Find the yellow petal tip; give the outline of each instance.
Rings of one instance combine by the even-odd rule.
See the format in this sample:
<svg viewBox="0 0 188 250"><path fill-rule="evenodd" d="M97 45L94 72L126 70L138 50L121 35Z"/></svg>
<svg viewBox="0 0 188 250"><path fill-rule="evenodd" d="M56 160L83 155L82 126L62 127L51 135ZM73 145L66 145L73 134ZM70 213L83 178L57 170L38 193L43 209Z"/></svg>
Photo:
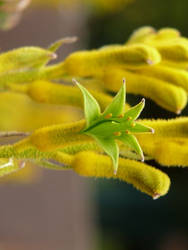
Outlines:
<svg viewBox="0 0 188 250"><path fill-rule="evenodd" d="M153 200L154 200L158 199L160 196L160 194L156 193L155 195L154 193Z"/></svg>
<svg viewBox="0 0 188 250"><path fill-rule="evenodd" d="M182 110L177 110L176 113L177 115L181 114Z"/></svg>

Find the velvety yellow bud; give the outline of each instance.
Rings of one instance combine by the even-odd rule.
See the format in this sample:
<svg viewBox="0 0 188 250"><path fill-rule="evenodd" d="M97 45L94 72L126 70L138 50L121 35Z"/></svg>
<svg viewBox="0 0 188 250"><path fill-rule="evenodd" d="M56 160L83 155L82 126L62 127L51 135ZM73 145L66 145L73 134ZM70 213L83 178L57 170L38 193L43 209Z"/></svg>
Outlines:
<svg viewBox="0 0 188 250"><path fill-rule="evenodd" d="M144 67L141 69L137 70L137 72L141 74L146 76L150 76L167 82L172 83L175 85L180 86L188 92L188 72L183 70L173 68L166 66L161 63L162 64L151 66L153 67Z"/></svg>
<svg viewBox="0 0 188 250"><path fill-rule="evenodd" d="M188 136L188 117L180 117L180 118L165 120L159 120L161 119L153 120L142 120L141 123L147 126L151 126L155 131L155 133L150 137L149 133L145 138L153 137L154 138L162 137L171 138L187 138ZM146 135L142 135L140 136L144 136Z"/></svg>
<svg viewBox="0 0 188 250"><path fill-rule="evenodd" d="M152 147L152 151L150 148L150 156L154 159L160 164L164 166L180 166L187 167L188 165L188 142L183 140L175 141L177 140L160 138L159 139L155 141L155 143ZM147 147L145 144L145 148Z"/></svg>
<svg viewBox="0 0 188 250"><path fill-rule="evenodd" d="M182 61L187 61L188 59L188 42L186 41L180 41L178 42L176 41L172 42L166 42L159 44L155 46L160 53L163 59L164 59L181 62Z"/></svg>
<svg viewBox="0 0 188 250"><path fill-rule="evenodd" d="M78 133L85 128L85 122L84 120L82 121L75 122L73 123L56 125L47 127L41 128L35 131L31 136L27 138L27 144L28 144L35 147L39 150L44 151L48 151L57 149L62 148L66 146L80 144L80 142L84 141L85 142L89 142L93 141L92 137L82 134Z"/></svg>
<svg viewBox="0 0 188 250"><path fill-rule="evenodd" d="M83 107L83 99L79 89L73 86L69 86L61 84L57 84L52 82L39 80L27 85L28 86L26 91L30 97L39 102L49 103L54 104L71 105L72 106ZM93 90L90 90L90 92L96 99L99 103L100 106L103 111L110 102L111 104L111 102L113 98L109 95L105 93Z"/></svg>
<svg viewBox="0 0 188 250"><path fill-rule="evenodd" d="M22 47L24 48L20 48L9 51L1 54L0 57L0 73L3 73L15 70L23 70L29 68L34 68L38 67L42 64L44 64L50 60L51 59L55 59L56 55L53 53L47 50L41 48L35 47Z"/></svg>
<svg viewBox="0 0 188 250"><path fill-rule="evenodd" d="M188 61L173 61L164 59L163 61L162 59L162 65L173 68L174 69L179 69L185 71L183 70L187 71L188 69Z"/></svg>
<svg viewBox="0 0 188 250"><path fill-rule="evenodd" d="M108 66L113 67L119 67L136 68L144 65L151 64L155 64L159 63L161 59L160 55L157 50L149 46L138 44L139 45L126 46L122 46L118 48L111 49L105 50L96 50L90 51L76 52L67 57L62 66L63 71L71 75L76 75L82 77L100 75Z"/></svg>
<svg viewBox="0 0 188 250"><path fill-rule="evenodd" d="M145 154L150 156L158 162L163 165L168 166L188 166L188 157L187 159L188 151L188 129L187 131L188 123L188 117L179 118L167 120L145 120L139 121L145 125L150 126L155 130L155 133L151 135L150 134L136 135Z"/></svg>
<svg viewBox="0 0 188 250"><path fill-rule="evenodd" d="M123 70L119 69L108 70L103 77L104 84L106 89L113 91L117 91L120 87L121 79L125 76L127 84L126 83L127 92L129 93L142 95L151 99L155 101L159 105L168 110L176 113L180 113L182 109L186 106L187 102L187 94L185 90L179 86L175 86L165 81L159 80L159 79L143 75L133 72Z"/></svg>
<svg viewBox="0 0 188 250"><path fill-rule="evenodd" d="M141 43L145 42L149 39L155 35L156 31L153 27L148 26L144 26L144 27L139 28L134 31L130 37L128 41L127 43L126 41L126 44Z"/></svg>
<svg viewBox="0 0 188 250"><path fill-rule="evenodd" d="M160 42L162 40L169 40L179 38L181 34L180 33L177 29L173 28L163 28L161 29L157 32L153 38L153 40Z"/></svg>
<svg viewBox="0 0 188 250"><path fill-rule="evenodd" d="M121 158L119 160L119 167L116 175L113 174L113 166L111 161L109 157L91 152L82 152L77 154L72 162L72 166L77 173L83 176L90 177L113 178L117 178L132 184L138 189L147 194L153 197L165 195L168 191L170 184L170 180L168 176L164 173L159 170L140 162L135 161Z"/></svg>

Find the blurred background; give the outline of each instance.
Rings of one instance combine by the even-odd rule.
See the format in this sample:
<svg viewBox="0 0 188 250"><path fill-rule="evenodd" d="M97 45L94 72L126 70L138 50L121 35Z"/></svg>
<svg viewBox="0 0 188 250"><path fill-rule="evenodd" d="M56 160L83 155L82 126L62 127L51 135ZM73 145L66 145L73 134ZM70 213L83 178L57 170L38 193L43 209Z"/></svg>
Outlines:
<svg viewBox="0 0 188 250"><path fill-rule="evenodd" d="M20 176L13 177L3 180L0 186L0 250L82 250L188 250L188 197L187 193L188 187L188 169L162 169L169 174L173 183L169 192L166 196L154 201L149 197L139 192L129 185L118 181L107 180L85 179L76 175L72 172L40 171L36 169L32 174L27 173L25 180ZM72 51L80 49L88 49L100 47L106 44L123 43L136 28L143 26L152 26L156 28L169 27L177 28L184 36L188 37L187 15L188 11L188 0L173 1L169 0L54 0L34 0L30 2L22 0L21 8L15 13L15 8L8 10L7 15L0 13L0 40L1 52L20 46L31 45L46 47L52 42L62 37L71 36L78 36L78 41L61 49L58 54L60 61ZM175 115L160 108L151 101L147 100L145 109L141 117L147 118L168 118L175 117ZM129 95L127 100L131 104L136 104L141 97ZM188 115L186 108L181 115ZM155 162L150 162L150 164L157 166ZM20 112L16 108L13 112Z"/></svg>

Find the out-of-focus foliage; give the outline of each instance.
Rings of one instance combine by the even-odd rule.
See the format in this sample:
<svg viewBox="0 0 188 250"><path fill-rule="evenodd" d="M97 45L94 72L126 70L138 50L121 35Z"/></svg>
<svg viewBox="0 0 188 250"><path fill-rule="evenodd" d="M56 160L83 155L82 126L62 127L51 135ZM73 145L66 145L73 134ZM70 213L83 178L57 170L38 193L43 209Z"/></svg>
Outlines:
<svg viewBox="0 0 188 250"><path fill-rule="evenodd" d="M1 0L0 3L0 29L5 30L7 30L12 28L16 26L20 19L22 15L22 12L27 8L31 1L33 5L33 6L38 7L38 6L61 8L73 8L77 7L82 8L87 8L91 11L95 13L102 13L100 14L108 13L112 13L116 12L120 10L127 5L134 1L135 0L31 0L11 0L13 1L5 0Z"/></svg>
<svg viewBox="0 0 188 250"><path fill-rule="evenodd" d="M29 5L30 1L31 0L11 0L13 1L7 0L1 0L0 3L0 29L6 30L14 27L19 21L21 17L23 10Z"/></svg>
<svg viewBox="0 0 188 250"><path fill-rule="evenodd" d="M69 7L69 8L77 6L78 7L85 7L89 8L90 11L100 13L102 14L107 13L113 13L119 11L123 8L127 6L129 4L135 1L136 0L52 0L54 1L48 0L34 0L32 1L33 5L38 6L58 7Z"/></svg>

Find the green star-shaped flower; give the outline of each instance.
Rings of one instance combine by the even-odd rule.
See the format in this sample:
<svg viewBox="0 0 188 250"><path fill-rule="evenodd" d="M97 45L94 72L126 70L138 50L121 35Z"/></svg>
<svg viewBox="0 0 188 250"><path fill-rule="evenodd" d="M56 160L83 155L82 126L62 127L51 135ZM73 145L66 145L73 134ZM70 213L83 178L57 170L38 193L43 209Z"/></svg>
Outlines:
<svg viewBox="0 0 188 250"><path fill-rule="evenodd" d="M99 104L91 94L81 85L75 80L73 80L77 85L80 89L83 95L84 99L84 110L86 122L86 128L80 132L93 137L97 141L98 145L102 147L105 152L111 157L113 163L114 169L114 174L116 174L118 167L119 152L119 148L116 139L122 142L135 151L140 157L143 162L144 158L143 152L134 134L139 133L154 133L154 130L151 128L134 121L138 118L145 105L145 101L143 98L141 102L124 113L125 105L125 80L123 80L123 84L121 88L110 104L108 105L103 113L101 113Z"/></svg>

